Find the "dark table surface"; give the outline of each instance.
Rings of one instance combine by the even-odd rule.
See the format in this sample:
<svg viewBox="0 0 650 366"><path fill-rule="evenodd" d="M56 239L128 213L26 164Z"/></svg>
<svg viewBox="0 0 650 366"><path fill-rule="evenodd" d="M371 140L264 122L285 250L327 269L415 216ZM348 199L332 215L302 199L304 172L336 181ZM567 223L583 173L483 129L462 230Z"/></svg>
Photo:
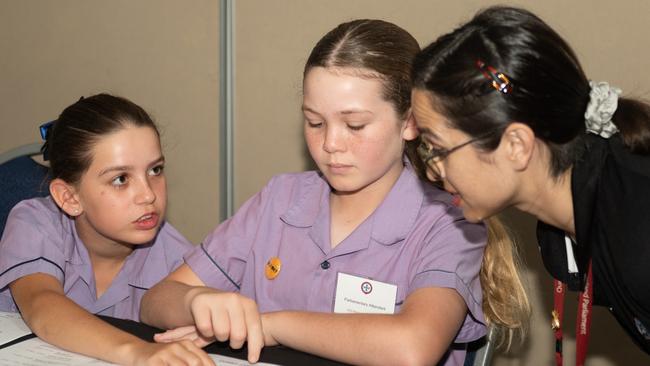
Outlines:
<svg viewBox="0 0 650 366"><path fill-rule="evenodd" d="M263 348L259 362L264 362L290 366L290 365L339 366L345 364L329 360L281 346ZM149 341L153 341L153 334L162 332L161 330L144 324L129 320L119 319L101 316L102 319L113 325L142 339ZM236 350L229 347L227 342L216 342L205 347L204 350L209 353L217 354L245 360L247 355L247 351L245 345L242 349Z"/></svg>

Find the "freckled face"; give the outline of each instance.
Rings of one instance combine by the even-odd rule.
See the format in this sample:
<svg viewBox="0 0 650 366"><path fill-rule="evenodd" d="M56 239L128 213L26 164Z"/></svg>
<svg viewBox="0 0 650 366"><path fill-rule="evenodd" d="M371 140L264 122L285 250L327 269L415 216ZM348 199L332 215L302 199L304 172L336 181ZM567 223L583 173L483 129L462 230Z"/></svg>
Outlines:
<svg viewBox="0 0 650 366"><path fill-rule="evenodd" d="M402 158L404 146L403 134L405 123L397 114L393 105L384 99L381 82L375 78L364 78L357 76L361 70L342 68L335 69L319 67L314 67L305 75L304 84L303 110L305 118L304 134L308 148L313 159L336 193L356 193L368 188L389 189L399 176L403 168Z"/></svg>
<svg viewBox="0 0 650 366"><path fill-rule="evenodd" d="M83 210L75 222L84 242L91 241L95 243L118 243L132 245L148 243L154 238L162 222L166 207L166 179L163 171L164 163L158 136L152 128L129 126L104 137L94 145L91 164L88 170L84 173L78 186L77 194Z"/></svg>
<svg viewBox="0 0 650 366"><path fill-rule="evenodd" d="M465 216L469 221L476 222L492 216L508 206L515 189L510 173L501 163L502 156L500 147L492 152L484 152L471 143L452 153L436 164L442 175L442 181L446 190L454 195L454 203L461 207ZM435 110L432 106L432 99L427 91L415 89L412 93L412 110L422 139L426 144L435 149L450 149L468 141L472 137L459 130L452 128L446 118ZM432 172L428 171L429 177L433 179Z"/></svg>

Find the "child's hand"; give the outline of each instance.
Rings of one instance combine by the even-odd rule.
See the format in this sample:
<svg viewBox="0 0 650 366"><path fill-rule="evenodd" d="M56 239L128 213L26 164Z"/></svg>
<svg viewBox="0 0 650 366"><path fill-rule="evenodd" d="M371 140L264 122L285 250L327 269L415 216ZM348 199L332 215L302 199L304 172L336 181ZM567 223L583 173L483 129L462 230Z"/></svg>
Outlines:
<svg viewBox="0 0 650 366"><path fill-rule="evenodd" d="M214 337L210 338L206 338L200 335L197 330L195 326L191 325L168 330L162 333L158 333L154 335L154 341L158 343L169 343L177 341L186 340L192 341L197 347L202 348L215 341Z"/></svg>
<svg viewBox="0 0 650 366"><path fill-rule="evenodd" d="M199 333L204 339L214 339L223 342L229 339L231 348L240 349L247 340L248 344L248 361L254 363L258 361L261 350L264 345L264 338L260 316L256 303L251 299L237 293L227 292L218 292L208 288L203 288L189 296L189 307Z"/></svg>
<svg viewBox="0 0 650 366"><path fill-rule="evenodd" d="M190 365L215 366L215 364L209 356L204 351L188 340L164 344L144 342L139 342L133 349L133 360L132 365Z"/></svg>

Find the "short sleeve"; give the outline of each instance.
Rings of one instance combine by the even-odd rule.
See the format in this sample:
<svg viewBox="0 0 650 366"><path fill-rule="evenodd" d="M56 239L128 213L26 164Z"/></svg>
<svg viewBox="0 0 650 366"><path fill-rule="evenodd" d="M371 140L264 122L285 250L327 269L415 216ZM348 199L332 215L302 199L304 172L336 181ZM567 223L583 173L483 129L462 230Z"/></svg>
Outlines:
<svg viewBox="0 0 650 366"><path fill-rule="evenodd" d="M261 220L269 206L269 202L273 185L275 179L272 179L262 190L246 201L232 217L221 224L204 239L202 243L185 256L185 261L195 274L208 286L226 291L239 291L242 280L254 241L252 236L260 230Z"/></svg>
<svg viewBox="0 0 650 366"><path fill-rule="evenodd" d="M467 222L464 218L448 216L448 212L436 222L414 264L409 293L424 287L441 287L455 289L464 300L468 308L469 313L466 317L455 342L469 342L477 339L484 335L486 331L484 316L482 309L482 293L479 275L485 246L487 239L485 227L481 224L474 224Z"/></svg>
<svg viewBox="0 0 650 366"><path fill-rule="evenodd" d="M66 259L64 250L65 242L61 219L65 220L50 198L37 198L20 202L10 212L0 245L0 292L8 291L7 286L16 279L35 273L43 273L51 275L63 283L63 277Z"/></svg>

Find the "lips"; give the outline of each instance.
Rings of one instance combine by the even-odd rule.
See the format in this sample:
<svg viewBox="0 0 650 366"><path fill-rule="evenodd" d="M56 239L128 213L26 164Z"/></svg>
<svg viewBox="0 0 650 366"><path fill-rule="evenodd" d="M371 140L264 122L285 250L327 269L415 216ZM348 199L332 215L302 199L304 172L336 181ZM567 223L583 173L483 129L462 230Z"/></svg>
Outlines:
<svg viewBox="0 0 650 366"><path fill-rule="evenodd" d="M141 216L141 217L137 219L134 223L137 229L142 230L150 230L157 227L159 216L157 213L152 212Z"/></svg>
<svg viewBox="0 0 650 366"><path fill-rule="evenodd" d="M337 168L342 168L351 166L351 165L339 163L330 163L328 164L330 167Z"/></svg>
<svg viewBox="0 0 650 366"><path fill-rule="evenodd" d="M344 173L352 167L352 165L343 164L339 163L329 163L327 165L332 173Z"/></svg>

